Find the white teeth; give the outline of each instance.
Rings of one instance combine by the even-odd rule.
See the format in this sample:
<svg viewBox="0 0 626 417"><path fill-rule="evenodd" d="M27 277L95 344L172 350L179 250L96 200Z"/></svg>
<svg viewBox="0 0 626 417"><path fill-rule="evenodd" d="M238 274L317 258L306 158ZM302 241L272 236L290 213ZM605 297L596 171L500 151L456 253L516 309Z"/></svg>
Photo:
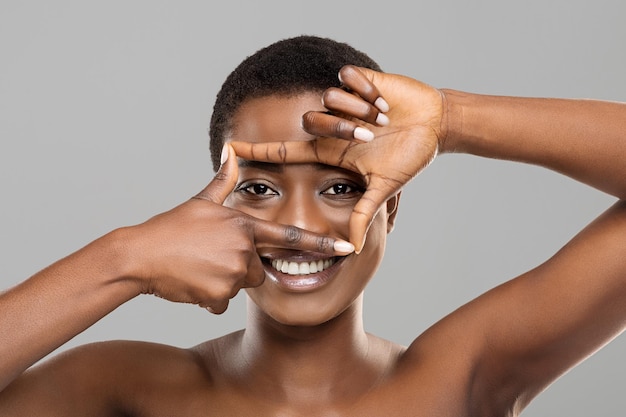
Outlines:
<svg viewBox="0 0 626 417"><path fill-rule="evenodd" d="M295 262L291 262L290 261L289 266L287 273L290 275L297 275L299 272L299 265Z"/></svg>
<svg viewBox="0 0 626 417"><path fill-rule="evenodd" d="M334 264L334 259L328 259L309 262L293 262L285 260L275 259L271 261L272 267L277 270L290 275L306 275L320 272Z"/></svg>

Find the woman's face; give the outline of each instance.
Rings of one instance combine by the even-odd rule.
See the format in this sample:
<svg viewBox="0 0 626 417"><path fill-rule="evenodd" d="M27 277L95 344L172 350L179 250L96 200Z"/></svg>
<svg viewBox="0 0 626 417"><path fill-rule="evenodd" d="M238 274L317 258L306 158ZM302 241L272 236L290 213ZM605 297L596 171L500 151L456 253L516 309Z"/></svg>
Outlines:
<svg viewBox="0 0 626 417"><path fill-rule="evenodd" d="M280 323L290 325L313 325L322 323L337 316L353 305L377 269L383 255L387 233L395 216L387 214L387 207L383 207L372 223L364 248L359 255L353 254L343 257L334 257L314 252L262 247L257 249L265 265L266 279L260 287L247 289L247 294L261 311ZM259 218L347 240L349 236L349 219L354 206L362 195L366 183L359 174L339 168L320 164L271 164L239 160L239 178L236 188L224 204ZM301 129L301 117L308 110L324 110L318 93L306 93L293 96L273 96L251 99L243 103L233 118L233 127L228 140L253 142L296 141L310 140L314 138Z"/></svg>

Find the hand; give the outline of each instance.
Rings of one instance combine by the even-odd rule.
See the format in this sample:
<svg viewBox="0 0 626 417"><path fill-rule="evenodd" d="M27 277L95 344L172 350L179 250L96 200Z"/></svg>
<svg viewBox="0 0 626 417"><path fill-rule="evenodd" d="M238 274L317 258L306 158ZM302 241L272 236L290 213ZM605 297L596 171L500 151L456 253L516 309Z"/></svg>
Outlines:
<svg viewBox="0 0 626 417"><path fill-rule="evenodd" d="M132 255L130 276L139 279L142 293L149 293L173 301L197 304L217 314L225 311L231 298L235 296L241 288L260 286L266 276L256 247L272 247L314 251L342 256L353 251L352 245L344 241L306 231L293 226L287 226L257 219L239 211L221 206L235 187L238 177L238 169L234 151L227 145L224 149L225 160L213 180L198 195L170 211L159 215L142 224L128 228L129 235L128 246Z"/></svg>
<svg viewBox="0 0 626 417"><path fill-rule="evenodd" d="M441 142L445 136L444 115L445 109L443 92L413 79L399 75L387 74L347 65L340 70L339 76L348 91L337 88L327 89L323 95L323 104L330 112L308 112L303 117L303 129L319 138L306 142L283 142L265 143L231 142L236 154L242 158L260 160L277 163L320 163L337 166L360 173L366 181L366 191L355 207L350 220L350 240L355 246L357 253L362 249L369 226L382 205L428 165L436 156Z"/></svg>

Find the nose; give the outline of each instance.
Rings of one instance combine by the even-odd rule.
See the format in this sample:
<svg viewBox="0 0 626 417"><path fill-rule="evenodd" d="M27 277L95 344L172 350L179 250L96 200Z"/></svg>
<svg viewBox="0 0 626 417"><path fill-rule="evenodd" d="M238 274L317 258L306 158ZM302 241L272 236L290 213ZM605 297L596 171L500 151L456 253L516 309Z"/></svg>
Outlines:
<svg viewBox="0 0 626 417"><path fill-rule="evenodd" d="M313 193L301 190L298 192L292 193L285 198L278 211L276 217L276 222L284 224L291 225L320 234L329 234L332 230L330 220L325 215L323 206Z"/></svg>

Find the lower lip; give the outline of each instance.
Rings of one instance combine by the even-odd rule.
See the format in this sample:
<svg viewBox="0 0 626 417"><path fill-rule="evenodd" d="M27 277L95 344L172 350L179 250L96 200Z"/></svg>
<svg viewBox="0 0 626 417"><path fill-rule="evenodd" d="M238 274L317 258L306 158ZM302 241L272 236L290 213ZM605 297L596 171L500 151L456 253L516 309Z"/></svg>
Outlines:
<svg viewBox="0 0 626 417"><path fill-rule="evenodd" d="M343 257L336 260L334 264L321 272L303 275L291 275L283 273L275 269L269 264L263 264L268 279L283 289L292 292L307 292L318 288L324 285L334 277L340 265L346 257Z"/></svg>

